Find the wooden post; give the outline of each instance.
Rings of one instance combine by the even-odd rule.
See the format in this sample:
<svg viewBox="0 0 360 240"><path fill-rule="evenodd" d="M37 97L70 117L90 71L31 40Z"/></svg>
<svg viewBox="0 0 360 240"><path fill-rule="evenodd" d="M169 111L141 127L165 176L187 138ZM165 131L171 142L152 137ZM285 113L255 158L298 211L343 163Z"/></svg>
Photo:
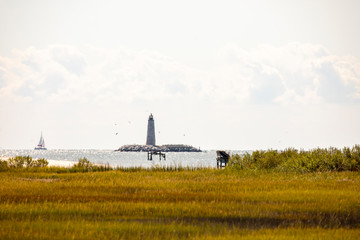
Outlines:
<svg viewBox="0 0 360 240"><path fill-rule="evenodd" d="M163 154L161 151L149 151L147 152L148 160L153 160L152 158L153 154L155 155L159 155L159 159L161 162L162 158L165 160L166 160L166 156L164 152Z"/></svg>
<svg viewBox="0 0 360 240"><path fill-rule="evenodd" d="M147 154L149 162L150 161L152 161L152 151L148 151Z"/></svg>

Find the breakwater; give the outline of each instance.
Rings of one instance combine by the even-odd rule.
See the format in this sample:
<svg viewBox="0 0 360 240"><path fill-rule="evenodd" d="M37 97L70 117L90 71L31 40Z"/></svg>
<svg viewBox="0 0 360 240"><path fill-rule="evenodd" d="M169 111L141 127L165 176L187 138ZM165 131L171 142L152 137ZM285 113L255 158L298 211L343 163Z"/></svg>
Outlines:
<svg viewBox="0 0 360 240"><path fill-rule="evenodd" d="M173 144L169 145L163 145L159 146L147 145L125 145L114 151L127 152L145 152L152 151L171 152L201 152L201 150L192 146L188 145L178 144Z"/></svg>

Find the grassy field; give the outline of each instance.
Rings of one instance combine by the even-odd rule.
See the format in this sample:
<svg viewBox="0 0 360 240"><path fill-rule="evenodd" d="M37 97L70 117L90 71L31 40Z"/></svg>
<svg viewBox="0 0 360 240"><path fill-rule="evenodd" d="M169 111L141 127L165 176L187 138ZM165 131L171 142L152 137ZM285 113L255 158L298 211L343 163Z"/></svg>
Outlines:
<svg viewBox="0 0 360 240"><path fill-rule="evenodd" d="M85 172L69 173L54 169L22 169L0 172L0 239L152 239L192 239L227 239L232 238L255 239L360 239L360 172L289 173L272 171L252 171L228 169L223 170L207 169L173 171L132 169L135 171L114 170L105 172Z"/></svg>

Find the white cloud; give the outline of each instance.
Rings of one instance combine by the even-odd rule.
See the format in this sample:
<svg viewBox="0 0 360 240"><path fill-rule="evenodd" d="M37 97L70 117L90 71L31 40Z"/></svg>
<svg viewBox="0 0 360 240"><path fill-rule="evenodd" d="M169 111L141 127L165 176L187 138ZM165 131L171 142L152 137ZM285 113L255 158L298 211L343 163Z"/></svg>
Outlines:
<svg viewBox="0 0 360 240"><path fill-rule="evenodd" d="M354 57L333 55L321 46L295 43L279 47L264 45L248 52L233 44L220 49L215 66L200 70L192 68L157 53L124 49L106 49L89 46L77 47L61 45L53 45L43 49L29 48L23 51L15 51L11 57L0 57L0 79L1 147L29 148L35 144L41 129L48 136L51 148L115 148L123 144L144 142L147 114L154 113L157 121L157 129L162 132L158 137L160 143L181 143L192 144L206 149L217 148L247 149L290 146L311 147L330 145L340 146L358 142L359 128L360 61ZM119 122L118 135L114 135L114 122ZM31 140L22 138L32 136Z"/></svg>
<svg viewBox="0 0 360 240"><path fill-rule="evenodd" d="M65 46L53 46L51 50L52 59L61 65L70 73L78 75L82 75L84 72L84 68L86 67L86 63L82 56L81 52L77 49L73 47Z"/></svg>
<svg viewBox="0 0 360 240"><path fill-rule="evenodd" d="M285 46L277 47L266 45L260 46L256 49L250 52L245 51L236 46L229 46L222 49L221 54L223 61L223 65L218 74L220 78L227 76L223 80L229 85L233 84L245 98L251 102L280 103L289 103L294 102L307 104L316 102L335 103L351 102L359 99L360 75L359 60L353 57L331 55L324 47L315 45L307 44L292 43Z"/></svg>
<svg viewBox="0 0 360 240"><path fill-rule="evenodd" d="M193 79L198 73L175 62L158 55L150 53L142 53L125 50L116 51L86 47L81 49L65 46L50 46L49 48L39 50L30 48L23 52L17 51L13 58L1 59L0 63L2 84L1 91L14 96L35 99L39 97L49 100L66 101L78 100L83 101L111 101L115 100L122 101L131 101L137 99L163 99L186 95L192 92Z"/></svg>
<svg viewBox="0 0 360 240"><path fill-rule="evenodd" d="M246 51L235 45L229 45L220 50L218 63L214 68L200 71L186 66L157 53L149 52L138 52L125 49L100 49L89 46L79 48L63 45L52 45L45 49L30 48L24 51L15 51L12 58L0 58L0 91L2 97L27 101L42 100L58 102L70 102L74 101L98 103L121 102L125 103L141 100L195 99L202 100L209 100L215 103L237 104L242 103L274 104L281 103L300 103L304 104L325 102L338 104L356 102L360 99L360 60L350 56L339 56L331 55L324 47L316 45L293 43L285 46L277 47L266 45L260 46L252 51Z"/></svg>

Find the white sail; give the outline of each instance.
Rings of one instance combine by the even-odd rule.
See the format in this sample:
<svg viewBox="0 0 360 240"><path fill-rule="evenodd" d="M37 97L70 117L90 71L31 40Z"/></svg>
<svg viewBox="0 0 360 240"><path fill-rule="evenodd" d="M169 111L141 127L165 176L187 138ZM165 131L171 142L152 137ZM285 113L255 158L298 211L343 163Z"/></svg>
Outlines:
<svg viewBox="0 0 360 240"><path fill-rule="evenodd" d="M45 143L42 133L41 132L41 136L38 144L35 148L35 150L46 150Z"/></svg>
<svg viewBox="0 0 360 240"><path fill-rule="evenodd" d="M44 143L44 140L42 134L41 137L37 146L42 147Z"/></svg>

